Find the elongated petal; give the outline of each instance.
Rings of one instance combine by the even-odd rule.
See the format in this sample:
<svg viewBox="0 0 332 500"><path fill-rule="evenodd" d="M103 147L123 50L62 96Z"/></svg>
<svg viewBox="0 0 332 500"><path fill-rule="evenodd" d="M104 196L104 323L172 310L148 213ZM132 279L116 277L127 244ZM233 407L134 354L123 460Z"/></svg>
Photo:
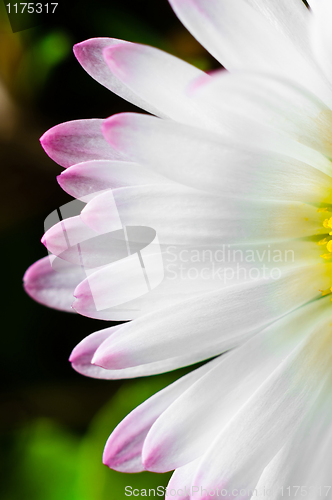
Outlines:
<svg viewBox="0 0 332 500"><path fill-rule="evenodd" d="M85 275L79 267L57 259L57 266L52 266L54 263L54 256L47 256L34 263L26 272L24 276L24 287L26 291L33 299L42 304L53 308L69 312L76 312L72 309L71 305L74 300L73 292L80 281L85 278Z"/></svg>
<svg viewBox="0 0 332 500"><path fill-rule="evenodd" d="M234 488L243 488L247 491L254 488L264 468L294 433L316 401L330 376L331 356L331 350L326 348L330 341L330 319L324 318L313 331L309 339L305 339L281 365L275 371L234 417L218 436L202 458L195 480L196 484L203 484L210 488L224 488L230 491ZM200 496L192 495L196 499Z"/></svg>
<svg viewBox="0 0 332 500"><path fill-rule="evenodd" d="M330 94L328 87L315 69L307 60L303 52L298 50L299 39L303 38L305 31L301 27L296 37L291 36L289 24L286 30L276 26L274 11L278 10L260 2L249 2L245 0L211 0L207 2L203 0L170 0L171 5L182 22L205 47L215 57L230 71L243 71L248 70L278 74L304 84L307 88L311 88L317 95ZM302 23L306 15L303 5L302 10ZM279 14L284 9L280 6ZM298 39L293 44L293 38ZM296 32L296 23L293 28Z"/></svg>
<svg viewBox="0 0 332 500"><path fill-rule="evenodd" d="M311 333L322 314L328 315L329 297L303 307L275 323L246 342L241 346L220 358L220 363L195 384L165 411L152 427L145 441L143 452L144 463L148 469L158 472L174 469L203 454L209 445L214 441L216 434L222 430L259 387L265 382L268 377L290 353L305 336Z"/></svg>
<svg viewBox="0 0 332 500"><path fill-rule="evenodd" d="M92 160L104 159L113 160L118 160L123 157L120 153L114 150L105 140L101 132L101 127L103 120L97 119L89 119L85 120L77 120L62 123L48 130L40 139L42 146L47 154L56 162L66 168L77 163Z"/></svg>
<svg viewBox="0 0 332 500"><path fill-rule="evenodd" d="M318 202L330 196L331 177L314 167L284 155L255 149L238 144L226 137L210 133L191 127L143 115L125 114L109 118L104 125L105 137L115 146L135 160L151 166L161 174L183 184L223 195L252 199L299 200L309 202ZM327 165L332 175L332 170L327 160ZM310 120L307 127L309 135ZM298 123L298 133L301 127Z"/></svg>
<svg viewBox="0 0 332 500"><path fill-rule="evenodd" d="M312 22L312 41L313 51L322 70L328 78L330 83L332 84L332 35L331 30L332 6L330 0L320 0L315 7L313 11Z"/></svg>
<svg viewBox="0 0 332 500"><path fill-rule="evenodd" d="M46 231L41 241L49 251L67 261L77 265L82 266L88 271L111 263L129 256L128 255L127 242L127 237L115 208L113 215L112 226L109 231L98 232L85 225L80 216L70 217L59 222ZM132 229L133 237L132 241L133 251L142 249L146 244L145 239L137 237L135 242L135 236L140 233L147 238L155 235L155 231L150 228L136 230Z"/></svg>
<svg viewBox="0 0 332 500"><path fill-rule="evenodd" d="M111 38L92 38L77 44L74 47L74 53L78 61L91 77L104 86L116 94L137 106L145 110L154 114L158 114L158 110L153 105L141 98L141 96L124 85L112 72L104 59L103 52L107 47L111 47L119 45L133 45L129 42Z"/></svg>
<svg viewBox="0 0 332 500"><path fill-rule="evenodd" d="M321 0L310 0L306 3L308 3L310 7L310 9L314 11L321 2L319 1Z"/></svg>
<svg viewBox="0 0 332 500"><path fill-rule="evenodd" d="M76 198L86 202L106 190L130 186L153 184L162 184L171 182L167 178L137 164L123 161L99 160L94 160L73 165L62 172L57 179L61 187L69 194Z"/></svg>
<svg viewBox="0 0 332 500"><path fill-rule="evenodd" d="M214 280L214 265L209 268L203 263L199 266L185 268L181 263L166 265L164 271L166 275L164 280L153 290L148 290L144 281L140 282L139 278L130 268L126 268L128 262L121 261L112 265L113 269L96 271L94 275L88 277L77 286L74 292L75 298L73 306L78 313L92 318L110 320L126 320L133 319L153 311L178 304L189 298L196 297L205 292L223 287L236 280L241 281L242 277L236 277L236 269L232 272L232 268L236 268L236 264L228 266L224 274L218 267ZM160 273L160 268L155 270L156 274ZM135 277L137 281L134 291ZM210 273L211 280L207 279ZM124 280L124 276L129 279ZM150 272L149 276L153 278ZM98 309L95 304L99 305Z"/></svg>
<svg viewBox="0 0 332 500"><path fill-rule="evenodd" d="M81 213L82 221L92 229L99 232L116 229L117 217L113 216L115 202L122 224L130 226L145 225L155 229L161 244L175 244L209 246L241 242L259 242L301 237L326 232L322 224L327 215L317 211L316 207L299 202L259 201L221 197L205 192L180 186L157 185L157 186L141 186L114 190L111 198L109 193L102 194L90 201Z"/></svg>
<svg viewBox="0 0 332 500"><path fill-rule="evenodd" d="M322 250L315 241L288 240L273 245L269 244L225 245L200 249L183 246L170 245L161 249L164 271L164 279L154 288L147 293L130 300L133 290L131 279L125 284L123 280L123 263L114 263L122 280L121 290L125 299L124 303L114 307L110 307L115 297L119 297L119 285L117 280L111 279L105 269L96 270L91 281L90 277L80 283L75 290L76 301L72 304L76 311L89 317L108 320L133 319L150 312L177 304L206 292L219 289L261 277L278 277L292 262L293 266L315 264ZM107 307L97 310L95 300L100 298ZM98 253L101 245L97 245L96 250L91 246L91 251ZM115 249L109 249L109 255L114 255Z"/></svg>
<svg viewBox="0 0 332 500"><path fill-rule="evenodd" d="M325 391L323 390L317 402L310 410L303 421L294 434L268 465L264 470L256 487L257 494L261 499L269 498L276 500L282 492L289 492L289 498L295 498L298 491L304 496L309 495L315 499L322 496L330 498L330 490L329 481L331 472L332 460L331 446L332 441L331 406L330 381L328 381Z"/></svg>
<svg viewBox="0 0 332 500"><path fill-rule="evenodd" d="M310 13L302 1L294 0L279 0L278 2L274 2L274 0L254 0L249 2L257 11L261 12L268 21L277 27L279 31L283 32L300 50L307 54L310 45L309 36Z"/></svg>
<svg viewBox="0 0 332 500"><path fill-rule="evenodd" d="M108 440L104 449L103 462L111 468L123 472L137 472L145 470L142 462L141 455L143 445L145 438L151 427L158 417L180 396L199 379L206 373L210 371L216 363L216 361L212 361L190 373L157 393L135 409L115 428Z"/></svg>
<svg viewBox="0 0 332 500"><path fill-rule="evenodd" d="M198 86L193 93L202 106L207 108L210 119L215 118L216 123L224 124L229 109L246 119L250 119L255 127L255 122L271 127L292 139L320 152L328 157L332 156L332 146L329 134L332 124L332 110L317 97L300 86L283 79L260 74L232 74L221 72Z"/></svg>
<svg viewBox="0 0 332 500"><path fill-rule="evenodd" d="M281 316L319 295L320 285L328 287L330 282L324 266L308 266L292 269L277 281L264 279L224 288L182 302L172 307L155 311L123 326L121 330L107 340L96 352L92 362L107 369L120 369L186 355L190 353L196 362L218 354L237 345Z"/></svg>
<svg viewBox="0 0 332 500"><path fill-rule="evenodd" d="M234 101L234 106L228 107L227 102L227 92L224 100L219 96L211 100L208 92L206 92L206 100L204 108L208 108L209 117L205 120L198 120L196 133L200 133L203 139L208 135L199 128L209 130L209 137L218 135L219 141L224 142L229 146L233 145L238 147L240 151L244 149L274 152L296 159L326 173L331 172L331 165L328 159L317 151L290 137L285 133L273 127L255 120L254 113L246 112L246 107L242 113ZM145 127L150 133L148 116L124 113L115 115L106 120L103 125L103 129L106 140L113 146L124 154L128 154L130 158L135 158L142 157L142 152L136 139L140 140ZM133 143L132 148L125 136L129 136ZM151 140L147 151L149 155L151 148ZM173 122L166 126L172 127ZM229 75L227 79L235 76ZM231 93L229 101L232 102ZM155 163L154 168L158 168ZM191 132L187 131L186 135Z"/></svg>
<svg viewBox="0 0 332 500"><path fill-rule="evenodd" d="M188 84L205 74L195 67L173 56L152 47L136 44L123 44L104 49L104 57L113 74L130 90L152 105L154 109L158 110L157 115L181 121L189 122L193 119L199 119L200 111L187 94Z"/></svg>
<svg viewBox="0 0 332 500"><path fill-rule="evenodd" d="M194 357L191 353L171 359L139 365L125 369L115 370L106 369L90 363L97 349L100 346L123 325L109 328L94 333L82 340L74 349L70 357L70 361L73 367L77 372L90 377L100 379L125 379L152 375L173 370L177 368L195 363Z"/></svg>
<svg viewBox="0 0 332 500"><path fill-rule="evenodd" d="M197 468L199 464L200 459L196 459L189 463L184 466L177 468L174 472L167 486L168 490L174 492L173 500L190 500L191 496L191 493L197 489L197 485L193 482Z"/></svg>

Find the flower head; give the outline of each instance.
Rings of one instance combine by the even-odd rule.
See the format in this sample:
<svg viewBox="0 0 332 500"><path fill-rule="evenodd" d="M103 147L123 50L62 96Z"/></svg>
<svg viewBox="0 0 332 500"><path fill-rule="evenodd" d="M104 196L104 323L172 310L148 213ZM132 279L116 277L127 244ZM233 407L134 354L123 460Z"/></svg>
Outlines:
<svg viewBox="0 0 332 500"><path fill-rule="evenodd" d="M332 355L331 309L332 265L332 62L331 2L311 0L309 10L301 0L169 0L181 21L225 68L210 75L154 48L106 38L88 40L75 46L74 53L85 70L102 85L152 114L123 113L104 120L80 120L55 126L40 139L47 154L66 169L58 178L60 186L83 204L72 218L67 215L47 231L42 242L53 255L35 263L26 273L26 291L43 304L106 320L134 320L94 332L75 348L70 359L75 370L92 377L112 379L150 375L214 358L138 406L112 433L105 447L104 461L109 467L125 472L176 470L169 485L179 499L252 497L254 489L262 497L281 498L287 487L302 485L313 499L329 486L332 461L331 377Z"/></svg>

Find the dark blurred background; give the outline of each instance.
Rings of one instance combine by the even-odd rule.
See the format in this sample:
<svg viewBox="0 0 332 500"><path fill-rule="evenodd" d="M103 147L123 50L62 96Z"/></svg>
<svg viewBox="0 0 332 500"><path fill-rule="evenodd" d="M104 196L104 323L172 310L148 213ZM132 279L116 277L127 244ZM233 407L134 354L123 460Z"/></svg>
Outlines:
<svg viewBox="0 0 332 500"><path fill-rule="evenodd" d="M63 121L84 118L103 118L121 111L131 111L135 108L111 93L88 76L71 53L73 44L92 37L109 36L152 45L176 55L207 71L215 66L214 61L185 29L177 19L166 0L125 0L121 2L96 0L83 2L60 0L55 14L44 17L41 25L15 33L11 29L5 9L5 1L0 0L0 120L1 208L0 212L3 292L1 301L2 321L1 404L0 413L0 472L1 476L0 497L4 500L120 500L125 498L124 485L147 489L166 484L169 476L145 473L133 475L117 474L101 464L103 447L108 435L117 423L136 405L179 376L181 372L127 382L111 382L88 379L74 372L67 360L72 349L82 338L94 331L111 325L75 315L50 310L32 301L22 290L22 277L27 267L47 253L40 242L45 216L71 199L57 185L56 176L63 169L46 156L39 144L39 137L49 128Z"/></svg>

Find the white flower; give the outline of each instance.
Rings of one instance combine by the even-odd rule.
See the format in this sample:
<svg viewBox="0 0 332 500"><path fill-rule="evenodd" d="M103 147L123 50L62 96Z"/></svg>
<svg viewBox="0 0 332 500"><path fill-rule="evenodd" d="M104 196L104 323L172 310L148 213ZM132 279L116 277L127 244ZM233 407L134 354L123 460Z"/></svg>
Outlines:
<svg viewBox="0 0 332 500"><path fill-rule="evenodd" d="M332 498L332 321L330 291L332 284L332 163L332 4L330 0L311 0L311 11L299 0L169 0L182 22L226 69L207 75L174 57L152 48L111 39L92 39L75 46L76 57L89 74L112 91L156 116L126 113L103 120L82 120L61 124L47 132L41 139L45 151L66 169L58 178L63 190L87 203L81 214L52 226L43 241L62 268L53 269L48 257L34 264L26 273L26 289L38 302L69 311L72 302L76 312L99 319L133 321L101 330L84 339L70 355L74 369L88 376L111 379L148 375L174 369L226 353L186 375L139 406L114 430L105 447L104 463L123 472L147 470L161 472L176 469L168 487L176 492L172 499L234 497L255 497L276 499L299 496ZM132 263L148 244L136 232L133 241L139 246L125 259L120 232L139 225L156 230L165 266L165 279L147 293L141 293L141 277ZM156 248L146 256L144 271L157 284L160 267ZM267 275L258 267L267 264ZM82 258L88 275L81 270Z"/></svg>

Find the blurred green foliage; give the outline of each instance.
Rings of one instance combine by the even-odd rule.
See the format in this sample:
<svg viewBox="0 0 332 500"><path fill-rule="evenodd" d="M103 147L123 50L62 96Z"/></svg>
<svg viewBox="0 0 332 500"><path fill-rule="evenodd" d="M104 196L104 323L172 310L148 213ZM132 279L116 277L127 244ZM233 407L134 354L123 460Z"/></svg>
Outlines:
<svg viewBox="0 0 332 500"><path fill-rule="evenodd" d="M60 30L53 30L43 36L32 41L28 44L28 48L23 52L17 75L16 93L22 97L33 99L34 95L42 90L53 69L72 53L72 41L70 35L64 31Z"/></svg>
<svg viewBox="0 0 332 500"><path fill-rule="evenodd" d="M166 486L171 474L157 474L146 472L134 474L126 474L117 472L100 465L101 461L100 451L103 447L110 432L131 410L170 382L175 379L174 374L157 379L144 379L130 383L121 388L112 400L96 417L82 443L81 460L79 471L79 500L108 500L112 498L121 500L125 498L124 492L127 485L140 489L156 488L160 485Z"/></svg>
<svg viewBox="0 0 332 500"><path fill-rule="evenodd" d="M15 445L10 459L17 465L3 485L2 500L121 500L126 498L125 487L130 486L139 490L166 486L171 474L157 474L146 472L134 474L124 474L109 469L102 464L102 450L110 433L123 418L133 409L167 384L175 380L175 374L169 374L162 377L136 380L123 385L107 405L96 415L84 435L80 436L50 419L37 419L31 422L15 433Z"/></svg>
<svg viewBox="0 0 332 500"><path fill-rule="evenodd" d="M7 484L6 490L3 494L3 500L74 500L79 498L76 493L76 483L80 440L70 432L62 428L56 423L50 420L38 419L25 427L17 433L16 447L14 451L16 467Z"/></svg>

